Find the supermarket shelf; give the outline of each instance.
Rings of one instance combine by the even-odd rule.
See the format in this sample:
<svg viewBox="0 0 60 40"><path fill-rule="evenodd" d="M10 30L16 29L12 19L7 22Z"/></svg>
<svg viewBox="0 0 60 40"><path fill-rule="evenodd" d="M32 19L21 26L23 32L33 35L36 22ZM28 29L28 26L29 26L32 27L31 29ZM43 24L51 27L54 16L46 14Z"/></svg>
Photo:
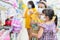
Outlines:
<svg viewBox="0 0 60 40"><path fill-rule="evenodd" d="M8 30L12 28L9 26L0 26L0 30L3 29Z"/></svg>

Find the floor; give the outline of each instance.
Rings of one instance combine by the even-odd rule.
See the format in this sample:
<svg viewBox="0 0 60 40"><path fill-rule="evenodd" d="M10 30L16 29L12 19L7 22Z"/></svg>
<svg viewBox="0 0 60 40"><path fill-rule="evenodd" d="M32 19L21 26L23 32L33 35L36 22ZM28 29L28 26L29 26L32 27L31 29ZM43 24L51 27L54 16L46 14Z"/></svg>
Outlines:
<svg viewBox="0 0 60 40"><path fill-rule="evenodd" d="M57 35L58 40L60 40L60 32L58 32Z"/></svg>

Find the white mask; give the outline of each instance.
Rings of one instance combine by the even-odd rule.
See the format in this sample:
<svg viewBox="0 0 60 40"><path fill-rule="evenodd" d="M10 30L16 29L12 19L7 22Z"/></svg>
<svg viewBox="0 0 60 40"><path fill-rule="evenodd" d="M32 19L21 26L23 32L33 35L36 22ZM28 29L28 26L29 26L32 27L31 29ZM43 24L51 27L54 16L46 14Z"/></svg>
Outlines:
<svg viewBox="0 0 60 40"><path fill-rule="evenodd" d="M39 15L40 13L41 15L44 8L38 8Z"/></svg>
<svg viewBox="0 0 60 40"><path fill-rule="evenodd" d="M41 15L40 18L41 20L45 20L45 16Z"/></svg>
<svg viewBox="0 0 60 40"><path fill-rule="evenodd" d="M30 5L28 5L28 8L31 9L33 7Z"/></svg>

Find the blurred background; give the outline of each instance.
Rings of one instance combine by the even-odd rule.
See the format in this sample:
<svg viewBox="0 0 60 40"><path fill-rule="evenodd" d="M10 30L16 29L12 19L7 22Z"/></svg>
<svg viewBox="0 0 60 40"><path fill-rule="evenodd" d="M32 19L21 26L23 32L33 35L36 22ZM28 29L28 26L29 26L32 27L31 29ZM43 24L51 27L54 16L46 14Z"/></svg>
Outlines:
<svg viewBox="0 0 60 40"><path fill-rule="evenodd" d="M6 19L12 17L10 16L14 16L20 14L20 16L21 16L25 15L23 14L26 8L27 4L28 1L31 1L29 0L0 0L0 21L3 23L0 25L4 25L5 23L5 21ZM49 7L54 9L55 13L58 17L58 28L60 28L60 0L45 0L45 1L47 5L48 7L49 5ZM37 9L38 2L41 0L32 0L34 3ZM58 40L60 39L60 32L57 33ZM18 15L18 17L19 17L19 16Z"/></svg>

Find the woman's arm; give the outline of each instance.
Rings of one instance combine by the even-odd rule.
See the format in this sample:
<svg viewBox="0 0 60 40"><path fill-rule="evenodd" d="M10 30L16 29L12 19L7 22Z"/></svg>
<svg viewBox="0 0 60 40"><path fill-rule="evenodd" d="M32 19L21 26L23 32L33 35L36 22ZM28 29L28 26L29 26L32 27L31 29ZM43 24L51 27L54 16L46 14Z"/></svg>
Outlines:
<svg viewBox="0 0 60 40"><path fill-rule="evenodd" d="M43 28L41 26L38 33L39 34L32 33L32 36L39 38L42 36L43 32Z"/></svg>
<svg viewBox="0 0 60 40"><path fill-rule="evenodd" d="M60 28L56 28L56 32L60 32Z"/></svg>

